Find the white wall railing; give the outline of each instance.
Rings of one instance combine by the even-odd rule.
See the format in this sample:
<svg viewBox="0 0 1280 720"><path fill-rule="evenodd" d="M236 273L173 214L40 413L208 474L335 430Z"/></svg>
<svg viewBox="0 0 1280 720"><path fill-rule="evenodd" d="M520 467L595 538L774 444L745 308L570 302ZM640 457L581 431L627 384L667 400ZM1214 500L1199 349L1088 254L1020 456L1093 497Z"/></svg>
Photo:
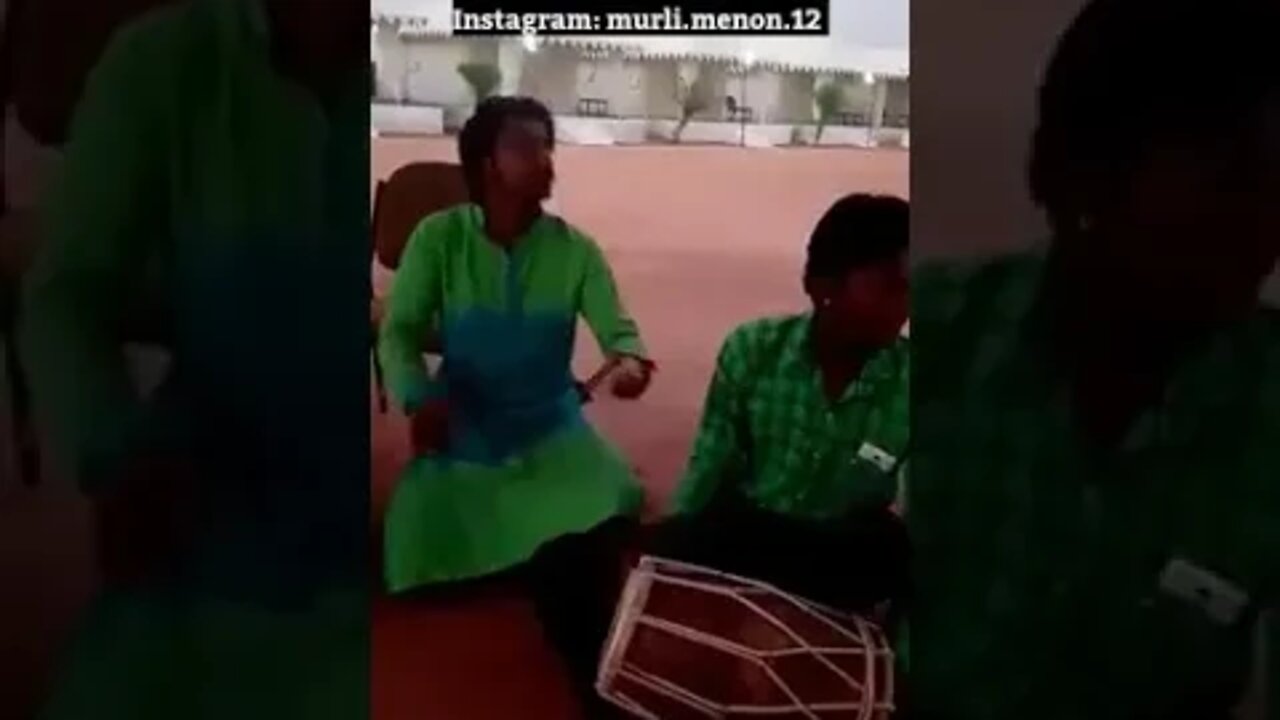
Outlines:
<svg viewBox="0 0 1280 720"><path fill-rule="evenodd" d="M591 145L622 145L672 141L677 123L674 119L604 118L558 115L556 119L558 139L568 144ZM803 146L815 144L816 128L813 124L802 125L752 123L744 125L729 122L697 120L688 123L681 136L681 142L699 144L744 145L755 147L772 147L792 145L797 138ZM381 135L440 135L447 129L456 129L465 118L465 110L454 107L373 103L371 110L373 129ZM881 128L874 131L869 127L830 125L825 128L818 145L837 147L909 147L909 131L897 128Z"/></svg>

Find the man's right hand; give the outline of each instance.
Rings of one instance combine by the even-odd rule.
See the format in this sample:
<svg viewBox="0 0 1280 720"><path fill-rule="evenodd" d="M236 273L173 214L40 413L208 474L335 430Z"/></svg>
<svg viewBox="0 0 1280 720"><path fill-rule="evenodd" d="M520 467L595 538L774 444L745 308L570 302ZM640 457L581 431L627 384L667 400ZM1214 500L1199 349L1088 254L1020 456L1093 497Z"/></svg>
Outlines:
<svg viewBox="0 0 1280 720"><path fill-rule="evenodd" d="M444 400L428 401L411 416L411 442L415 455L438 454L447 448L449 431L448 424L448 406Z"/></svg>

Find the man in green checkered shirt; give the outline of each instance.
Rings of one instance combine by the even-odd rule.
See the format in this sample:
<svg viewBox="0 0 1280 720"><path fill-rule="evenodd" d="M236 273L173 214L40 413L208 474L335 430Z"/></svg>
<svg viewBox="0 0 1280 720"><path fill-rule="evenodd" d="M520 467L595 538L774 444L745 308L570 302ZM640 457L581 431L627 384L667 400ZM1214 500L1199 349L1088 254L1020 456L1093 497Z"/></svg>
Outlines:
<svg viewBox="0 0 1280 720"><path fill-rule="evenodd" d="M867 610L896 592L904 545L890 507L896 498L896 481L908 441L908 349L903 330L907 311L906 255L908 238L908 205L898 198L853 195L836 202L816 226L809 245L804 285L815 305L812 313L749 322L730 334L721 351L688 471L674 502L677 531L667 541L674 554L728 571L772 581L788 590L849 609ZM866 573L856 579L830 570L866 547L874 557Z"/></svg>
<svg viewBox="0 0 1280 720"><path fill-rule="evenodd" d="M1044 78L1029 174L1032 193L1049 218L1053 236L1046 253L923 268L912 280L915 363L912 474L907 503L914 569L906 717L912 720L1158 720L1228 718L1239 705L1253 705L1252 717L1280 718L1280 662L1275 614L1280 574L1280 317L1258 308L1259 287L1275 264L1280 235L1280 58L1274 35L1280 21L1275 5L1249 0L1094 0L1063 38ZM1210 85L1229 114L1211 128L1185 109L1186 88ZM1190 46L1204 63L1168 73Z"/></svg>

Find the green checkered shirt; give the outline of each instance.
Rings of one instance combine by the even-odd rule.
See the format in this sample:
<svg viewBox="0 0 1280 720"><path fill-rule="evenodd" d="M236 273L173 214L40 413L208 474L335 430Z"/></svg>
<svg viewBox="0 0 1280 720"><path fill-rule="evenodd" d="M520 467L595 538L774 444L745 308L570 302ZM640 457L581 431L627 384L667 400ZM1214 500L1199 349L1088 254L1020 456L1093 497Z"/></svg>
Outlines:
<svg viewBox="0 0 1280 720"><path fill-rule="evenodd" d="M905 338L871 358L838 402L832 403L824 393L820 374L811 356L810 314L752 321L731 333L721 349L689 468L675 500L676 512L693 513L704 507L726 482L739 482L743 492L761 507L789 515L814 518L832 518L858 505L888 505L894 501L897 487L895 477L908 442L908 343Z"/></svg>
<svg viewBox="0 0 1280 720"><path fill-rule="evenodd" d="M1063 388L1037 356L1032 310L1043 260L1021 255L970 268L930 267L913 276L914 448L907 517L915 551L915 602L910 612L911 660L907 680L919 716L967 720L1048 720L1224 717L1260 669L1251 664L1259 637L1276 648L1274 627L1261 634L1253 611L1274 606L1280 565L1280 321L1264 312L1205 348L1176 373L1161 405L1141 417L1121 447L1107 452L1080 440ZM1167 573L1189 565L1214 587L1206 594ZM1275 696L1280 661L1273 657L1264 690ZM1280 717L1280 698L1273 698L1268 717ZM1232 595L1250 601L1233 606Z"/></svg>

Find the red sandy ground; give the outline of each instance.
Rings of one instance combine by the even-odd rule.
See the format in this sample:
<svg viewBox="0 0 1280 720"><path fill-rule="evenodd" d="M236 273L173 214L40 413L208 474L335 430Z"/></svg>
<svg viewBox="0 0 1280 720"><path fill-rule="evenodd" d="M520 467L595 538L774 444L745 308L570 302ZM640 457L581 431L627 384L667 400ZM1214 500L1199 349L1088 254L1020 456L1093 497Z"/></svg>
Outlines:
<svg viewBox="0 0 1280 720"><path fill-rule="evenodd" d="M692 147L564 147L558 150L556 201L560 214L598 239L607 253L625 297L660 368L653 387L645 399L629 404L603 397L589 412L596 425L627 452L643 477L655 508L665 499L679 478L720 341L736 324L755 317L805 308L799 278L808 231L828 205L841 195L859 190L907 195L908 155L902 152L841 149L753 149ZM374 720L565 720L576 716L553 657L546 651L527 607L519 598L495 593L493 597L448 607L382 602L374 610L373 699ZM382 504L407 453L403 419L375 414L373 470L376 506ZM453 142L443 139L375 139L372 180L384 177L401 164L421 159L455 159ZM575 362L581 376L592 372L600 356L585 333Z"/></svg>

